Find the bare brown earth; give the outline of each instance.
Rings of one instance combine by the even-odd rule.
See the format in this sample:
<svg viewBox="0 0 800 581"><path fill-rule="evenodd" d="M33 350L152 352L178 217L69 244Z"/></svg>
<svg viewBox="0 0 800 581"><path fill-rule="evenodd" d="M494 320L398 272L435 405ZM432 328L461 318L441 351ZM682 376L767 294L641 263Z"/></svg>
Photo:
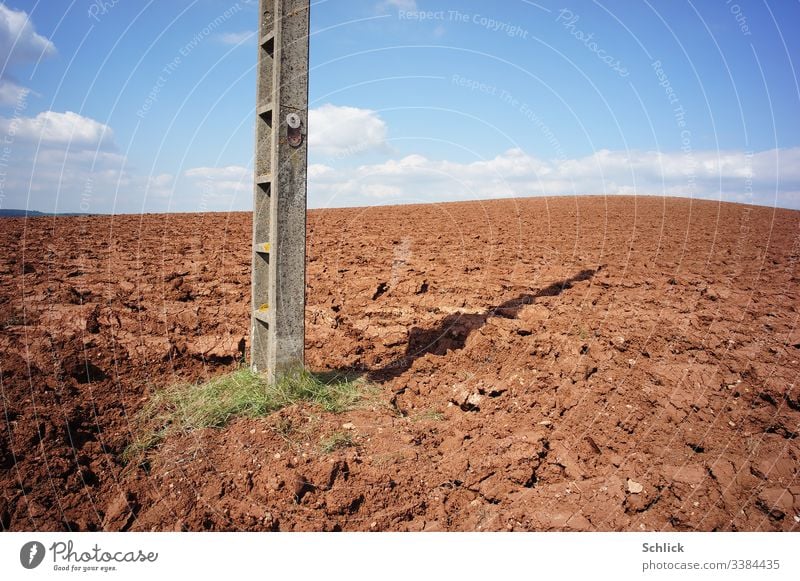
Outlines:
<svg viewBox="0 0 800 581"><path fill-rule="evenodd" d="M335 416L301 404L264 419L238 420L225 429L190 433L165 442L141 466L125 465L119 456L131 439L129 419L159 385L211 377L235 369L247 346L251 218L249 214L163 215L2 220L0 266L0 525L10 530L800 530L800 334L797 323L800 306L800 212L675 199L590 197L533 199L401 207L312 211L309 215L307 362L312 369L361 370L378 388L362 408ZM319 443L337 432L349 434L355 445L325 453Z"/></svg>

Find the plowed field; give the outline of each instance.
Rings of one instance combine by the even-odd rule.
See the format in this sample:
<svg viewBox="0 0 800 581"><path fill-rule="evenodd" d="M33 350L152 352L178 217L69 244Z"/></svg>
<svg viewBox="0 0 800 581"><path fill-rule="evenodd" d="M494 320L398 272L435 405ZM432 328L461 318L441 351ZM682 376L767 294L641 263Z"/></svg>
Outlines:
<svg viewBox="0 0 800 581"><path fill-rule="evenodd" d="M641 197L580 197L310 211L308 229L306 360L310 369L357 371L375 387L359 409L337 415L299 404L264 419L238 419L225 428L196 431L168 439L140 465L124 464L120 455L132 438L130 420L156 388L177 382L206 379L235 369L248 349L251 215L246 213L2 219L0 266L0 524L11 530L800 530L800 313L800 212L702 201ZM347 433L348 446L325 452L319 442L335 433Z"/></svg>

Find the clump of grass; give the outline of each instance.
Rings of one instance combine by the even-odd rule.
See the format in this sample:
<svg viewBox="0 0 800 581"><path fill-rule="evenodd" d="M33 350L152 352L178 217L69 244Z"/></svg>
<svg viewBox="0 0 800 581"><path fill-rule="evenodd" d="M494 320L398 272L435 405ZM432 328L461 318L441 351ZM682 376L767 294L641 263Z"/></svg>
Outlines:
<svg viewBox="0 0 800 581"><path fill-rule="evenodd" d="M291 419L285 418L280 418L275 424L272 428L275 433L285 440L289 441L296 429Z"/></svg>
<svg viewBox="0 0 800 581"><path fill-rule="evenodd" d="M156 391L134 420L134 440L123 453L123 460L129 461L142 456L146 451L156 446L172 434L205 428L221 428L237 417L251 418L262 417L301 401L309 402L326 411L338 413L353 408L364 394L365 386L363 380L334 373L314 373L304 370L286 373L277 382L270 384L261 374L255 373L247 367L200 384L179 384Z"/></svg>
<svg viewBox="0 0 800 581"><path fill-rule="evenodd" d="M432 421L437 422L445 420L445 415L441 411L433 409L429 409L412 416L411 420L414 422L427 421Z"/></svg>
<svg viewBox="0 0 800 581"><path fill-rule="evenodd" d="M578 325L576 330L576 334L578 335L581 340L586 340L589 338L590 334L588 330L584 327L582 325Z"/></svg>
<svg viewBox="0 0 800 581"><path fill-rule="evenodd" d="M323 453L330 453L337 450L350 447L355 446L355 439L351 433L343 431L337 431L321 442L320 448Z"/></svg>

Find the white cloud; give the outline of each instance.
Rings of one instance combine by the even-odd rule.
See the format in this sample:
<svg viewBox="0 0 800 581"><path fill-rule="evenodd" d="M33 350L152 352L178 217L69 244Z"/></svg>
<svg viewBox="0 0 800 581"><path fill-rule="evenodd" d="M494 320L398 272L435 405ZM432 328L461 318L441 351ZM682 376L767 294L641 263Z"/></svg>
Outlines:
<svg viewBox="0 0 800 581"><path fill-rule="evenodd" d="M189 209L196 211L225 211L234 208L248 207L252 196L253 186L253 169L236 165L237 166L213 167L200 167L187 170L183 173L189 183L183 185L196 193L191 202L195 206Z"/></svg>
<svg viewBox="0 0 800 581"><path fill-rule="evenodd" d="M141 207L143 180L137 180L124 170L126 159L117 152L66 147L60 144L44 145L37 150L35 144L14 143L9 154L11 171L9 170L0 190L0 207L66 212L109 212L115 207L115 195L120 192L120 207L128 211L135 211ZM138 205L131 200L135 191L138 197Z"/></svg>
<svg viewBox="0 0 800 581"><path fill-rule="evenodd" d="M12 105L24 102L31 90L18 85L14 82L8 79L0 78L0 105Z"/></svg>
<svg viewBox="0 0 800 581"><path fill-rule="evenodd" d="M379 9L393 8L398 10L407 11L416 11L417 7L416 0L385 0L379 4Z"/></svg>
<svg viewBox="0 0 800 581"><path fill-rule="evenodd" d="M255 39L255 32L251 31L243 31L241 32L235 32L221 33L216 36L216 39L220 42L227 45L237 45Z"/></svg>
<svg viewBox="0 0 800 581"><path fill-rule="evenodd" d="M0 3L0 57L3 61L18 64L24 62L36 61L41 58L55 55L56 51L55 46L51 41L36 32L27 14L23 11L15 11Z"/></svg>
<svg viewBox="0 0 800 581"><path fill-rule="evenodd" d="M326 104L318 108L309 111L309 143L310 155L320 154L324 156L342 158L375 151L388 151L387 138L387 125L374 110Z"/></svg>
<svg viewBox="0 0 800 581"><path fill-rule="evenodd" d="M111 128L95 120L71 112L63 113L48 111L34 117L0 118L0 135L5 134L7 152L3 157L8 169L0 184L0 208L26 208L57 212L120 213L227 210L249 208L252 196L252 170L241 166L191 168L177 176L167 173L146 174L133 167L115 144Z"/></svg>
<svg viewBox="0 0 800 581"><path fill-rule="evenodd" d="M9 69L15 65L37 61L42 58L50 57L56 54L55 45L49 40L36 32L27 14L23 11L15 11L0 3L0 68L0 105L13 105L26 96L27 90L16 83L9 75Z"/></svg>
<svg viewBox="0 0 800 581"><path fill-rule="evenodd" d="M148 176L126 169L129 160L118 152L111 128L93 119L70 112L62 113L47 111L34 117L0 118L0 132L6 144L8 170L0 185L0 207L63 212L85 212L90 213L156 211L168 210L173 188L173 177L167 174Z"/></svg>
<svg viewBox="0 0 800 581"><path fill-rule="evenodd" d="M617 151L601 150L587 157L559 160L544 160L528 154L519 149L511 149L491 159L464 163L429 159L419 155L339 171L329 165L314 164L309 169L309 194L313 206L334 206L460 200L523 196L594 194L626 194L687 196L796 207L799 199L792 192L800 191L800 147L747 154L740 151L711 151L663 153L648 151Z"/></svg>
<svg viewBox="0 0 800 581"><path fill-rule="evenodd" d="M242 181L247 177L252 178L252 172L243 166L226 166L224 167L200 167L186 170L185 175L188 177L201 180L206 180L226 182L233 182L238 183Z"/></svg>
<svg viewBox="0 0 800 581"><path fill-rule="evenodd" d="M147 181L146 192L147 195L162 199L171 197L174 193L174 176L166 173L149 177Z"/></svg>
<svg viewBox="0 0 800 581"><path fill-rule="evenodd" d="M113 143L113 133L110 127L92 119L69 111L62 113L51 111L45 111L32 118L28 117L8 118L0 117L0 132L16 142L31 143L41 143L45 145L59 145L77 148L93 148L97 149L110 147Z"/></svg>

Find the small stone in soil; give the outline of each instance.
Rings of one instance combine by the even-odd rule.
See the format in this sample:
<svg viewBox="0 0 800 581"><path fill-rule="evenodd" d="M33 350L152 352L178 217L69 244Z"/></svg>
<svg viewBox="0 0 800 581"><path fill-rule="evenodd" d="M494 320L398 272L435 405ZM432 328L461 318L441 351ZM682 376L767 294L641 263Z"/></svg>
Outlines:
<svg viewBox="0 0 800 581"><path fill-rule="evenodd" d="M627 488L629 493L634 494L640 494L643 490L643 485L635 481L629 479L627 482Z"/></svg>

